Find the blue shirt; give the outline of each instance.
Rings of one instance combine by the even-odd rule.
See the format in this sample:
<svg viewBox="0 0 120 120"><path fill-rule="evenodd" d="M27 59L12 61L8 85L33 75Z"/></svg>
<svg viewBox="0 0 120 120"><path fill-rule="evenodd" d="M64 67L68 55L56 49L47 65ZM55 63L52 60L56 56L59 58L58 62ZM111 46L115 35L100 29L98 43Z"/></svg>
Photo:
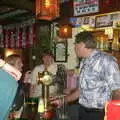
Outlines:
<svg viewBox="0 0 120 120"><path fill-rule="evenodd" d="M0 120L7 120L8 115L10 111L14 98L15 97L18 85L17 81L10 75L2 69L0 69Z"/></svg>
<svg viewBox="0 0 120 120"><path fill-rule="evenodd" d="M79 80L80 94L79 103L88 108L96 108L103 109L106 101L110 100L112 95L112 91L120 88L120 73L118 65L115 58L114 57L109 55L106 53L100 51L94 50L87 58L83 58L80 64L80 73Z"/></svg>

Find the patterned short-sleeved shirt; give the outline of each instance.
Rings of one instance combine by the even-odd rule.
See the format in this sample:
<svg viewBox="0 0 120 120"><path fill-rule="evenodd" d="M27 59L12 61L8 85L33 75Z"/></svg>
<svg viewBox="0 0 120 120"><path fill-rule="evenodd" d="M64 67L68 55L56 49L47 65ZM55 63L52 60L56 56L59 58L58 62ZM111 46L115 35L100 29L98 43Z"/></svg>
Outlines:
<svg viewBox="0 0 120 120"><path fill-rule="evenodd" d="M82 60L80 64L80 73L79 80L80 94L79 103L86 107L91 108L98 108L103 109L106 101L110 100L111 98L111 94L113 90L120 88L120 73L116 59L112 56L111 56L106 53L95 50L94 50L91 55L87 58L83 59Z"/></svg>

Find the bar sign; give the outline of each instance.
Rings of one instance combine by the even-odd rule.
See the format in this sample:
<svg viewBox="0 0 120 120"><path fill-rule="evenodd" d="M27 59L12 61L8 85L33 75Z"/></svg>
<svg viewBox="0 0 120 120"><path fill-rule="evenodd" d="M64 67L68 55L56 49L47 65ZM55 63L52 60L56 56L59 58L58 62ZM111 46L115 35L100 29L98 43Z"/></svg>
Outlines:
<svg viewBox="0 0 120 120"><path fill-rule="evenodd" d="M74 16L77 16L87 14L99 12L99 0L74 0L73 4L74 10Z"/></svg>

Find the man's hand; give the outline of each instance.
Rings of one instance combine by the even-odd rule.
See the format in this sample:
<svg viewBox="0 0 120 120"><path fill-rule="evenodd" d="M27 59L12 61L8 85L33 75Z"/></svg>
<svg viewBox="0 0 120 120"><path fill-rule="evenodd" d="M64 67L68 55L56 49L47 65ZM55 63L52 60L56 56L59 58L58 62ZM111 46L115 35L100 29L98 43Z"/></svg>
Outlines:
<svg viewBox="0 0 120 120"><path fill-rule="evenodd" d="M65 95L58 95L60 96L52 97L49 98L50 102L53 106L57 106L59 108L63 106L64 104L64 99Z"/></svg>
<svg viewBox="0 0 120 120"><path fill-rule="evenodd" d="M59 105L57 106L59 107L63 106L63 105L78 99L80 94L79 88L78 90L77 88L74 92L68 95L64 95L53 97L49 99L51 104Z"/></svg>
<svg viewBox="0 0 120 120"><path fill-rule="evenodd" d="M57 99L52 101L51 102L52 105L57 107L58 108L62 107L64 103L63 103L61 99Z"/></svg>

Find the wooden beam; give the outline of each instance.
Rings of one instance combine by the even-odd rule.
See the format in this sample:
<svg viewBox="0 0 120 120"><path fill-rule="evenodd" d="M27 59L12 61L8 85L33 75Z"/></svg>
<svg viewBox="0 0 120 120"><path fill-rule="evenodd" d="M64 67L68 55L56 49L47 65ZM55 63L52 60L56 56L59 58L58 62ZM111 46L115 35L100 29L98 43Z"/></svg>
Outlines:
<svg viewBox="0 0 120 120"><path fill-rule="evenodd" d="M22 9L27 10L33 13L35 13L35 1L33 0L34 1L26 0L0 0L0 3L5 5L8 6L18 9Z"/></svg>

